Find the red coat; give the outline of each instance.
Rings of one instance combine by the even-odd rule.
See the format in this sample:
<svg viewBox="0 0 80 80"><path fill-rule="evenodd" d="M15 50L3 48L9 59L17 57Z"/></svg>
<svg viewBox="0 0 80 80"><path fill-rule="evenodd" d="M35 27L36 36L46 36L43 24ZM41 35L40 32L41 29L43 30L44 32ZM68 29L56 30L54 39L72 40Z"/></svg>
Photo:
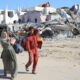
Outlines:
<svg viewBox="0 0 80 80"><path fill-rule="evenodd" d="M37 42L36 36L35 35L31 35L27 37L26 43L27 51L31 53L38 53Z"/></svg>

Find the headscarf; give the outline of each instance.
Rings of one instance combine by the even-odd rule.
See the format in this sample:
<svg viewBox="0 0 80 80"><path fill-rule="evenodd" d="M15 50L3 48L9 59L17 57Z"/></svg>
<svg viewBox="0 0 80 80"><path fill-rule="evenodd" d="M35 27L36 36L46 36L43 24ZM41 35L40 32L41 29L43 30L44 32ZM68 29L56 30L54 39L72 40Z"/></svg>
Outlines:
<svg viewBox="0 0 80 80"><path fill-rule="evenodd" d="M1 36L2 39L7 39L8 37L8 35L6 31L2 31ZM7 34L7 37L4 38L4 36L3 38L4 34Z"/></svg>

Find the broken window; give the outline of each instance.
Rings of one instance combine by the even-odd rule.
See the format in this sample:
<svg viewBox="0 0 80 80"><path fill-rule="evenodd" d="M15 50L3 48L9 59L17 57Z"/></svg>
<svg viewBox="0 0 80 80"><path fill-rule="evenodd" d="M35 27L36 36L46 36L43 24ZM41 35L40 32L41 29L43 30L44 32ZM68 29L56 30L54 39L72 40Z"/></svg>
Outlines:
<svg viewBox="0 0 80 80"><path fill-rule="evenodd" d="M12 11L8 11L8 17L12 18L13 16L13 12Z"/></svg>

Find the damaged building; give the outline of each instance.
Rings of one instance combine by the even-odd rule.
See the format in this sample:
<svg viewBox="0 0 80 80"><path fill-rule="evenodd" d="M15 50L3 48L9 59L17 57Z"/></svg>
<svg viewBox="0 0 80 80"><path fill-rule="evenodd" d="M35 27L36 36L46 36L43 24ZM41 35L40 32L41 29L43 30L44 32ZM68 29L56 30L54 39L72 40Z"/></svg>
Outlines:
<svg viewBox="0 0 80 80"><path fill-rule="evenodd" d="M31 22L36 23L45 22L50 20L54 17L51 15L55 15L54 19L55 17L56 19L57 14L56 16L56 9L51 7L49 2L45 3L44 3L34 7L23 10L23 11L27 11L26 12L21 18L21 20L24 20L24 22Z"/></svg>

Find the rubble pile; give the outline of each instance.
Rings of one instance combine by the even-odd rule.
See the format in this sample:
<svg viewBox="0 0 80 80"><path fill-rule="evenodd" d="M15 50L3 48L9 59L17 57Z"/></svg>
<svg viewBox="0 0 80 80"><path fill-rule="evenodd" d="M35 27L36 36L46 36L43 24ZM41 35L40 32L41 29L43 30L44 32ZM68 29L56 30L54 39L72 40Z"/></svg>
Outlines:
<svg viewBox="0 0 80 80"><path fill-rule="evenodd" d="M21 31L24 29L22 28L27 28L31 26L34 26L32 27L36 28L40 30L40 35L44 38L51 38L60 37L58 38L62 37L60 38L70 37L68 38L76 36L80 34L80 6L78 3L77 5L73 5L71 8L67 7L63 7L59 8L56 9L56 14L55 12L55 8L53 14L52 12L48 14L48 16L47 17L48 19L49 15L53 15L53 18L52 16L51 20L46 19L48 20L47 21L41 22L38 23L36 19L36 22L30 22L22 23L22 22L17 24L13 24L12 23L12 27L10 27L11 25L8 25L8 28L10 28L10 29L7 29L14 32L15 31ZM42 12L42 10L44 6L43 6L41 5L37 6L39 7L35 7L35 9L40 8L41 10ZM30 11L32 12L29 11L32 16L32 13L39 14L34 12L36 11ZM51 11L52 9L50 6L46 6L45 6L46 8L44 9L46 9L50 7ZM26 14L28 13L25 13L24 18L26 19ZM26 12L29 10L25 10ZM43 14L46 16L47 14ZM42 14L44 13L39 12ZM28 21L29 21L31 20L26 20ZM23 17L22 19L24 20Z"/></svg>

